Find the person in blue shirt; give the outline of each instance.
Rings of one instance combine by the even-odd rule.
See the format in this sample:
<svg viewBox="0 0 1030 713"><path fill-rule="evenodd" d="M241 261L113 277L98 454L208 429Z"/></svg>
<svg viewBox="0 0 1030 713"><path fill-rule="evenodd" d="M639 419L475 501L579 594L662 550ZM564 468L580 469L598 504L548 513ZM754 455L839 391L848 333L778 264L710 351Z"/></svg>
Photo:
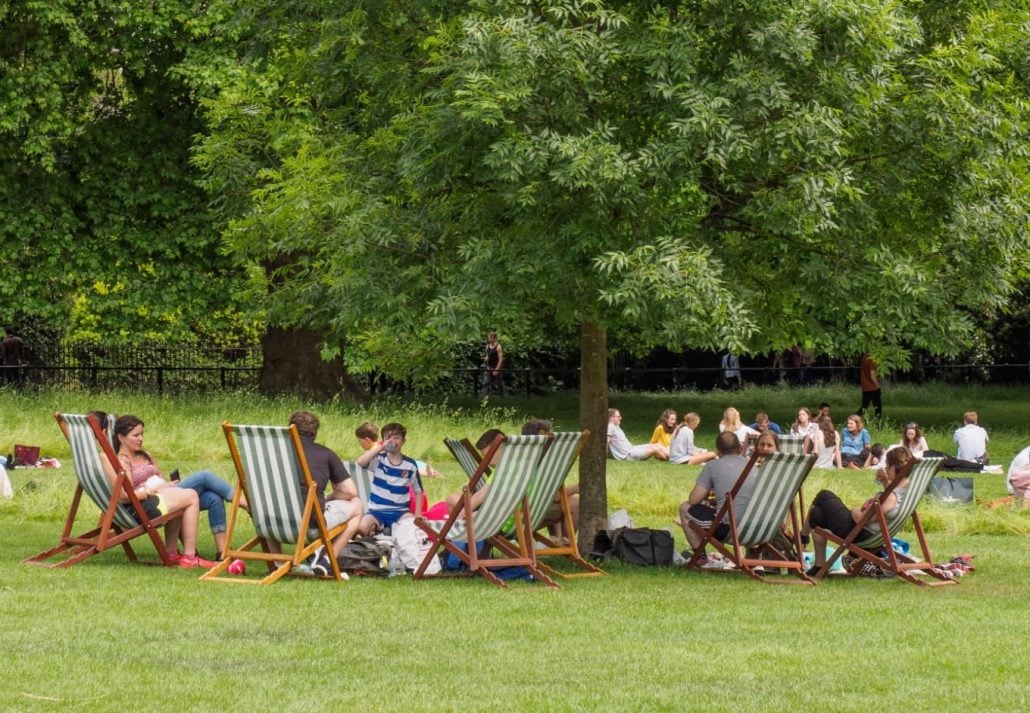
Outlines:
<svg viewBox="0 0 1030 713"><path fill-rule="evenodd" d="M868 458L871 438L865 427L861 416L855 414L848 417L845 426L841 433L840 453L843 467L852 468L862 468Z"/></svg>
<svg viewBox="0 0 1030 713"><path fill-rule="evenodd" d="M756 413L755 420L749 427L759 432L771 431L778 436L782 435L782 429L776 422L772 422L766 412L762 411Z"/></svg>

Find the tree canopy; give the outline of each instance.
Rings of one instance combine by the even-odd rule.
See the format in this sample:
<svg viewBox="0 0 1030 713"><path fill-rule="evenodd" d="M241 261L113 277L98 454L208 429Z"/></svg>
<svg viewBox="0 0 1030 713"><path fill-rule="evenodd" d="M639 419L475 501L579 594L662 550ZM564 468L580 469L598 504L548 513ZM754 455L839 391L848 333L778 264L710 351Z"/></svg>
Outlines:
<svg viewBox="0 0 1030 713"><path fill-rule="evenodd" d="M816 352L855 354L871 349L884 364L903 364L913 347L952 354L970 341L975 317L1000 310L1028 266L1027 81L1030 74L1030 20L1022 2L699 1L660 3L505 0L416 4L386 1L326 6L297 2L255 3L214 2L212 15L234 42L219 48L234 70L207 84L206 120L196 159L220 201L234 250L269 267L260 284L277 319L325 333L331 355L346 346L349 360L403 376L431 375L449 366L447 345L496 325L512 335L580 335L583 345L583 424L603 433L606 340L628 349L659 344L765 351L799 343ZM596 438L585 460L584 486L603 493L603 438ZM601 521L601 499L583 509L593 525Z"/></svg>

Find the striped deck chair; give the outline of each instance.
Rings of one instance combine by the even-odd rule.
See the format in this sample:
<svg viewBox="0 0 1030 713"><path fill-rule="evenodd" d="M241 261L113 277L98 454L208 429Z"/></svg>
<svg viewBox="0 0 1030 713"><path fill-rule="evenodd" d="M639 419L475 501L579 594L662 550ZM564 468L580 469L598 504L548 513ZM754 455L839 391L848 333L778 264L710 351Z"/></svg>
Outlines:
<svg viewBox="0 0 1030 713"><path fill-rule="evenodd" d="M161 561L144 563L170 565L158 528L182 515L183 509L174 510L157 518L148 518L132 487L131 479L121 466L105 431L111 428L110 422L102 426L93 415L62 414L58 412L54 416L70 445L78 482L58 545L27 559L25 563L59 568L74 565L96 554L120 545L132 562L139 561L130 543L133 538L148 535ZM78 535L71 534L84 491L101 511L97 527ZM66 558L50 565L46 560L61 554Z"/></svg>
<svg viewBox="0 0 1030 713"><path fill-rule="evenodd" d="M837 559L847 550L856 558L846 572L855 575L865 562L870 562L906 581L919 585L941 586L958 583L954 579L935 567L916 508L928 489L931 481L944 462L944 458L912 458L902 469L865 511L862 518L844 539L822 528L815 528L814 532L837 544L837 548L816 575L817 579L821 579ZM889 542L911 520L922 554L922 559L896 552ZM907 494L901 505L888 517L881 506L906 476L908 480ZM879 524L879 533L862 540L857 539L865 528L874 523ZM920 575L932 578L934 582L920 579Z"/></svg>
<svg viewBox="0 0 1030 713"><path fill-rule="evenodd" d="M444 443L466 475L470 479L474 476L482 459L474 445L467 439L444 438ZM491 476L491 470L487 466L483 478L476 484L476 490L484 486Z"/></svg>
<svg viewBox="0 0 1030 713"><path fill-rule="evenodd" d="M416 523L430 538L430 548L414 576L415 580L428 577L426 571L434 557L442 550L450 552L467 566L469 575L478 573L499 587L508 587L491 569L500 567L523 566L537 579L554 588L561 587L538 567L532 552L526 492L543 452L552 436L498 436L488 448L469 482L462 489L461 500L445 521L429 521L422 517L416 518ZM517 544L513 550L502 550L502 557L492 557L479 551L478 540L499 544L505 523L521 504L521 511L516 519L516 534ZM479 508L473 512L470 498L499 448L500 453L488 491Z"/></svg>
<svg viewBox="0 0 1030 713"><path fill-rule="evenodd" d="M324 546L332 553L332 539L346 528L346 522L329 531L326 526L297 429L293 425L285 427L235 425L225 422L222 426L237 473L239 486L235 489L226 535L227 546L220 564L202 576L200 580L269 585L304 564L319 547ZM246 496L256 535L238 548L233 545L235 528L240 510L241 495ZM260 579L226 575L226 570L234 559L265 563L268 574ZM293 545L293 553L272 553L269 547L269 540ZM333 578L340 582L341 574L335 557L329 556ZM301 481L306 484L306 497L302 496ZM307 527L314 517L317 528Z"/></svg>
<svg viewBox="0 0 1030 713"><path fill-rule="evenodd" d="M711 526L703 528L692 522L687 523L741 571L759 581L782 583L786 580L775 580L757 573L755 567L784 569L798 577L800 583L811 585L815 583L807 574L800 554L803 550L800 540L799 514L795 502L805 479L814 465L815 456L777 452L763 458L753 455L724 501ZM734 511L733 501L746 483L752 488L747 504L739 515ZM725 543L716 537L716 530L725 517L728 522L729 534ZM704 548L699 548L688 562L688 567L699 568ZM784 523L790 521L790 537L785 532Z"/></svg>
<svg viewBox="0 0 1030 713"><path fill-rule="evenodd" d="M343 465L353 480L360 498L365 508L367 509L371 490L371 486L374 475L374 468L364 468L358 465L356 461L343 461Z"/></svg>
<svg viewBox="0 0 1030 713"><path fill-rule="evenodd" d="M590 431L553 433L553 440L538 463L537 470L529 486L527 497L529 512L529 526L534 538L541 545L533 547L533 554L538 560L538 566L552 577L559 576L567 578L601 576L605 574L601 569L583 559L578 550L575 527L570 511L564 483L589 436ZM568 539L564 544L556 540L544 531L544 520L556 497L561 505L563 531ZM573 573L559 572L539 562L540 557L563 556L585 571ZM512 521L502 534L509 540L516 535ZM508 547L512 546L510 542L505 542Z"/></svg>
<svg viewBox="0 0 1030 713"><path fill-rule="evenodd" d="M791 454L803 454L805 436L802 434L783 434L778 436L779 450L781 452Z"/></svg>

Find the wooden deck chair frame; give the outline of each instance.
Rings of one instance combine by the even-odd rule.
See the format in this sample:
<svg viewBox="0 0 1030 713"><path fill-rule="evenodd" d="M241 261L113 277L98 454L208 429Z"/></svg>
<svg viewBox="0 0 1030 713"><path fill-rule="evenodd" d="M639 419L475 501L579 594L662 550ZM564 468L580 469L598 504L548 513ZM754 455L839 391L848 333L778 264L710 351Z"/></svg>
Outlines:
<svg viewBox="0 0 1030 713"><path fill-rule="evenodd" d="M554 439L550 444L539 462L527 497L530 516L530 529L535 543L532 551L540 568L552 577L576 578L604 576L606 572L583 558L578 549L575 525L573 521L564 482L590 436L589 429L582 432L560 432L552 434ZM556 496L561 506L563 531L568 541L562 544L545 531L543 519ZM539 561L543 557L564 557L584 571L568 573L558 571ZM505 542L507 548L512 546L510 542Z"/></svg>
<svg viewBox="0 0 1030 713"><path fill-rule="evenodd" d="M426 571L432 559L443 551L450 552L467 566L466 576L479 574L497 586L507 588L507 584L493 572L494 568L520 566L525 568L539 581L552 588L561 589L559 585L539 567L533 553L526 491L537 464L552 436L506 436L498 435L484 453L469 481L462 487L461 498L446 520L438 528L421 516L416 519L416 525L426 533L430 541L430 548L414 575L414 579L451 576L446 573L427 575ZM506 445L494 469L494 478L489 492L477 511L472 510L471 497L490 468L489 464L501 445ZM516 520L516 544L513 548L499 547L505 541L500 535L505 521L513 512ZM492 557L479 551L476 542L484 540L491 546L501 550L502 557ZM499 487L508 476L514 478L512 489ZM507 476L511 467L517 471ZM468 549L459 546L463 541Z"/></svg>
<svg viewBox="0 0 1030 713"><path fill-rule="evenodd" d="M222 427L238 477L238 486L234 492L226 534L226 549L219 564L199 578L205 581L270 585L289 574L296 574L296 569L307 561L317 549L324 546L328 552L332 573L328 578L343 581L332 547L332 539L346 528L347 522L328 530L318 502L316 489L296 426L280 427L235 425L224 421ZM238 548L233 546L242 497L246 497L257 534ZM227 570L230 563L235 559L266 564L268 574L260 579L228 575ZM275 541L293 545L293 552L273 553L268 545L272 529L279 529ZM280 466L279 479L274 480L250 466L259 461L267 466L276 465ZM256 443L244 442L242 452L240 440L256 440L265 437L274 450L260 452ZM289 512L283 510L283 499L292 495L295 507ZM300 499L300 477L307 484L307 497ZM312 519L316 520L317 528L308 527ZM309 530L317 530L317 534L309 539ZM278 512L266 512L266 508L278 508ZM275 515L287 515L285 521Z"/></svg>
<svg viewBox="0 0 1030 713"><path fill-rule="evenodd" d="M704 544L709 544L736 566L736 570L704 570L717 572L740 571L757 580L767 583L815 585L815 581L807 575L801 555L803 548L800 538L800 524L799 509L802 485L814 466L815 456L779 452L763 457L756 453L749 459L709 526L705 528L689 520L687 525L704 538ZM740 518L733 508L734 500L749 478L760 478ZM797 580L773 579L758 573L755 568L760 566L764 569L784 569L796 576ZM696 550L687 564L688 568L700 569L700 559L704 551L704 546ZM791 556L774 542L778 534L791 543L795 556ZM725 518L730 528L726 543L715 536L719 526ZM789 522L789 529L783 525Z"/></svg>
<svg viewBox="0 0 1030 713"><path fill-rule="evenodd" d="M183 515L184 508L176 509L157 518L148 517L133 489L131 477L120 464L104 429L94 415L66 414L55 412L55 419L71 448L77 479L75 491L58 545L26 559L23 563L58 568L68 567L114 547L121 546L131 562L171 566L159 528ZM77 535L72 534L84 491L101 511L96 527ZM146 534L158 554L159 561L139 560L130 541ZM105 470L101 453L117 473L113 487ZM46 560L63 554L67 558L52 564ZM126 502L120 501L123 494Z"/></svg>
<svg viewBox="0 0 1030 713"><path fill-rule="evenodd" d="M861 519L846 537L842 538L823 528L814 528L812 531L839 545L815 576L822 580L836 560L848 551L856 558L846 570L848 575L855 575L866 561L894 574L899 579L921 586L942 586L958 583L935 566L917 509L933 478L944 462L943 458L912 459L896 475L865 511ZM909 488L917 495L902 512L888 519L882 505L904 478L909 478ZM891 540L910 520L922 553L922 559L896 552L891 545ZM859 541L858 537L867 526L874 522L879 525L881 535ZM917 572L936 581L929 581L919 578Z"/></svg>

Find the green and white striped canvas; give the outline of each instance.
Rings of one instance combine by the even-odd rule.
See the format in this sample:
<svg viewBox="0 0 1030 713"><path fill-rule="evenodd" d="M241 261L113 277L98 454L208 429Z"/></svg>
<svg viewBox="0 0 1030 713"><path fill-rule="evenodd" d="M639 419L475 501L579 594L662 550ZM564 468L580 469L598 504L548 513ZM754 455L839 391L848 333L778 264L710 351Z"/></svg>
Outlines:
<svg viewBox="0 0 1030 713"><path fill-rule="evenodd" d="M102 512L107 510L112 494L112 486L105 473L100 455L100 446L85 414L62 414L61 417L67 427L68 437L77 476L82 488ZM114 521L120 528L128 530L139 526L128 506L121 504L115 510ZM109 433L112 427L110 417L108 423L104 425Z"/></svg>
<svg viewBox="0 0 1030 713"><path fill-rule="evenodd" d="M815 456L777 452L767 457L761 467L753 468L747 477L754 483L754 488L744 511L737 520L738 534L741 544L747 546L757 546L771 541L786 518L791 501L796 495L815 462Z"/></svg>
<svg viewBox="0 0 1030 713"><path fill-rule="evenodd" d="M523 436L507 436L501 449L500 456L494 470L490 488L480 507L474 514L475 537L480 541L499 533L508 517L513 513L525 494L549 437L541 435ZM466 521L462 519L456 521L447 534L449 540L459 542L467 542ZM430 525L438 531L443 527L444 521L431 521Z"/></svg>
<svg viewBox="0 0 1030 713"><path fill-rule="evenodd" d="M369 496L374 475L374 470L369 468L363 468L358 465L356 461L344 461L343 464L353 480L359 496L363 504L367 507L369 500Z"/></svg>
<svg viewBox="0 0 1030 713"><path fill-rule="evenodd" d="M906 497L900 506L886 518L888 529L887 541L902 529L916 509L934 476L944 462L944 458L925 458L916 461L909 474ZM869 549L883 545L885 541L880 532L876 535L861 542L856 541L856 545L864 549Z"/></svg>
<svg viewBox="0 0 1030 713"><path fill-rule="evenodd" d="M559 489L563 484L578 454L578 447L584 436L583 432L559 432L553 434L553 441L538 463L536 474L529 486L527 493L529 507L531 532L541 528L545 515ZM510 524L506 529L505 535L512 535Z"/></svg>
<svg viewBox="0 0 1030 713"><path fill-rule="evenodd" d="M465 473L467 477L471 478L475 472L479 465L472 456L459 439L449 438L444 438L445 445L455 458L459 465Z"/></svg>
<svg viewBox="0 0 1030 713"><path fill-rule="evenodd" d="M297 452L288 427L234 425L232 429L248 486L250 513L256 531L260 536L287 543L298 542L304 505L300 486L303 476Z"/></svg>
<svg viewBox="0 0 1030 713"><path fill-rule="evenodd" d="M778 435L779 449L780 452L791 454L803 454L805 436L800 434L784 434L779 436Z"/></svg>

